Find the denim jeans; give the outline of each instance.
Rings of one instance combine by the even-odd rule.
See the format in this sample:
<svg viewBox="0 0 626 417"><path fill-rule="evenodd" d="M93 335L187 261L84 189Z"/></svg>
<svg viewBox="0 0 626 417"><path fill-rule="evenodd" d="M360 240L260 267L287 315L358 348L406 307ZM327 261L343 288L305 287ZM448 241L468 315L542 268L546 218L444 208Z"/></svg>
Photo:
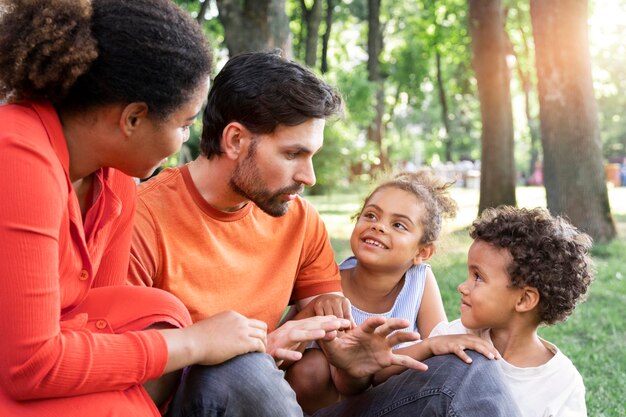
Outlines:
<svg viewBox="0 0 626 417"><path fill-rule="evenodd" d="M425 361L430 368L425 372L408 370L365 392L318 411L312 417L346 416L373 417L430 417L434 416L465 417L515 417L522 416L505 384L500 368L494 361L490 361L480 354L472 351L466 351L473 361L470 366L454 355L435 356Z"/></svg>
<svg viewBox="0 0 626 417"><path fill-rule="evenodd" d="M311 417L397 417L401 416L498 417L515 417L521 415L505 385L499 368L497 364L472 351L468 351L474 362L469 366L453 355L436 356L426 361L430 368L425 372L408 370L365 392L318 411ZM168 417L301 417L303 413L297 403L294 394L271 358L266 354L254 353L240 356L217 366L194 366L186 373L167 414Z"/></svg>

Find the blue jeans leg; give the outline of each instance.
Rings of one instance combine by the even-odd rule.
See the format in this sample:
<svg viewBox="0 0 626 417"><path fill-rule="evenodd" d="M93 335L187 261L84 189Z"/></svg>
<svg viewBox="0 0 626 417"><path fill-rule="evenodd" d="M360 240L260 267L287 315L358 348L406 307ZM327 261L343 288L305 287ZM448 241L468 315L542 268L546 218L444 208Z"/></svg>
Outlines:
<svg viewBox="0 0 626 417"><path fill-rule="evenodd" d="M167 417L275 417L279 416L292 417L302 417L303 413L296 400L295 394L288 384L270 356L262 353L248 353L234 358L222 364L214 366L193 366L187 369L167 413Z"/></svg>
<svg viewBox="0 0 626 417"><path fill-rule="evenodd" d="M488 360L476 352L468 351L474 362L469 366L454 355L435 356L426 361L429 367L428 371L424 372L409 370L391 378L384 383L365 392L318 411L313 417L382 417L402 417L406 416L419 417L447 416L452 417L515 417L521 415L505 384L499 366L493 361Z"/></svg>

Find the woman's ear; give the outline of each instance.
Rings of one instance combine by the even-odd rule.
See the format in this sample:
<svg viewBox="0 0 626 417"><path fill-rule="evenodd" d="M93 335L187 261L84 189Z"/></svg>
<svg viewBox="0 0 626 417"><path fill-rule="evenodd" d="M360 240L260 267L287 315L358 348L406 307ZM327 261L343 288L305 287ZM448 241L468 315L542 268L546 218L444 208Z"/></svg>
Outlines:
<svg viewBox="0 0 626 417"><path fill-rule="evenodd" d="M413 264L416 265L426 261L433 255L435 249L434 244L431 243L420 247L413 260Z"/></svg>
<svg viewBox="0 0 626 417"><path fill-rule="evenodd" d="M516 305L516 311L521 312L527 312L533 310L538 304L540 297L538 290L534 287L523 287L520 296Z"/></svg>
<svg viewBox="0 0 626 417"><path fill-rule="evenodd" d="M138 129L141 124L148 116L148 107L146 103L142 102L132 102L125 106L122 110L119 121L120 128L125 136L129 137Z"/></svg>
<svg viewBox="0 0 626 417"><path fill-rule="evenodd" d="M238 122L232 122L227 124L222 133L221 146L226 156L234 160L238 158L241 155L247 155L247 148L253 135L245 126Z"/></svg>

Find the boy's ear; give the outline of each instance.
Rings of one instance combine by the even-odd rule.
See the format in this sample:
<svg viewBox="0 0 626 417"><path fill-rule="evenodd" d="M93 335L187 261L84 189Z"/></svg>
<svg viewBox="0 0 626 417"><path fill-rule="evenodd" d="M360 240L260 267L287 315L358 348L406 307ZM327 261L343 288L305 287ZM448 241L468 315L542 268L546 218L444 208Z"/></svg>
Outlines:
<svg viewBox="0 0 626 417"><path fill-rule="evenodd" d="M435 249L434 245L432 243L423 246L419 249L415 256L413 260L413 265L418 265L419 263L427 261L433 254Z"/></svg>
<svg viewBox="0 0 626 417"><path fill-rule="evenodd" d="M132 102L124 107L120 115L119 124L122 131L126 137L130 137L148 116L148 107L146 103L142 102Z"/></svg>
<svg viewBox="0 0 626 417"><path fill-rule="evenodd" d="M520 297L515 307L517 312L527 312L533 310L538 304L540 297L539 293L537 289L533 287L523 287Z"/></svg>
<svg viewBox="0 0 626 417"><path fill-rule="evenodd" d="M240 155L247 156L247 149L252 138L252 134L243 124L236 122L232 122L227 124L222 133L221 145L225 155L231 159L236 160Z"/></svg>

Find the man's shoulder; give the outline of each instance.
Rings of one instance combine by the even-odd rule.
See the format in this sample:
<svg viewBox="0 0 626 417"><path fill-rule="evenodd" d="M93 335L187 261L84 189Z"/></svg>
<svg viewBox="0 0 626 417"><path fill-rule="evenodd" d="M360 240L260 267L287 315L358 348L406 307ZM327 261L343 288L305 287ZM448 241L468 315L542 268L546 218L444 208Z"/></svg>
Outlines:
<svg viewBox="0 0 626 417"><path fill-rule="evenodd" d="M138 187L137 195L140 200L147 200L156 199L160 200L167 197L169 195L176 195L176 189L179 184L183 184L182 176L180 172L180 168L166 168L157 175L142 183Z"/></svg>

